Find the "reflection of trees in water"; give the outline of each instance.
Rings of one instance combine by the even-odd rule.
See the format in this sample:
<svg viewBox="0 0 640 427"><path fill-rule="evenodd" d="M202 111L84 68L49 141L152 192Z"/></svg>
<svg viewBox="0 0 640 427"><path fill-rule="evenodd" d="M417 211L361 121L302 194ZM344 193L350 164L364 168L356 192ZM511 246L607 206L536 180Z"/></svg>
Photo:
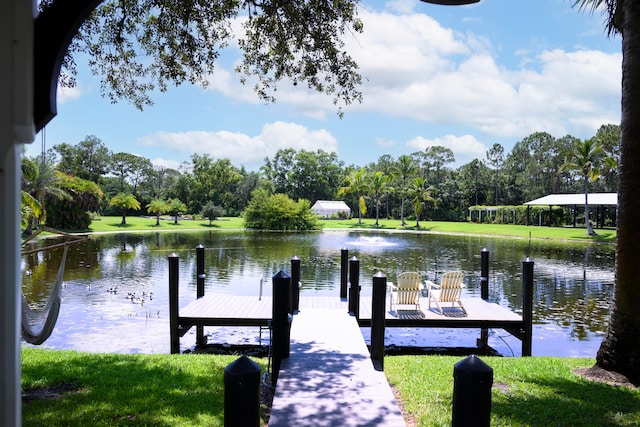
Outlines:
<svg viewBox="0 0 640 427"><path fill-rule="evenodd" d="M571 329L572 336L581 339L593 332L603 332L606 326L614 273L614 248L609 245L574 245L535 241L511 239L423 234L399 234L371 233L380 238L372 240L372 246L349 247L349 258L355 256L360 259L360 283L365 294L370 292L373 274L382 271L392 282L401 271L425 271L432 281L448 270L464 271L467 296L480 296L480 252L484 247L490 251L490 299L519 312L522 300L521 277L522 262L528 252L535 264L534 317L535 322L552 322ZM237 291L237 287L245 287L240 293L257 295L259 278L262 274L270 285L271 276L282 270L290 274L290 261L293 256L300 256L302 290L309 292L339 293L341 249L362 234L350 232L304 233L273 233L246 231L169 232L138 234L128 233L92 236L88 242L71 246L68 254L65 280L82 284L95 283L105 287L117 286L121 289L161 289L166 292L168 255L175 252L180 258L181 287L195 294L195 247L201 243L205 248L206 292L213 290ZM62 252L60 248L23 257L23 266L34 274L24 279L25 294L30 300L48 296L56 275ZM376 240L385 243L375 246Z"/></svg>

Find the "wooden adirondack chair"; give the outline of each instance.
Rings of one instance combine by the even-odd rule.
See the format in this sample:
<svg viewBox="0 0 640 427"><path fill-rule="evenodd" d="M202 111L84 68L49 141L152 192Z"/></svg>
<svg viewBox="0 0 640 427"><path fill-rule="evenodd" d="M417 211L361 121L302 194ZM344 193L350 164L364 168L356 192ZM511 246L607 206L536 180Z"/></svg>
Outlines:
<svg viewBox="0 0 640 427"><path fill-rule="evenodd" d="M388 283L391 296L390 301L392 311L395 304L397 310L397 305L413 305L416 310L420 310L420 305L419 301L420 293L423 288L421 281L423 276L418 272L405 272L398 275L396 284L395 285L391 282Z"/></svg>
<svg viewBox="0 0 640 427"><path fill-rule="evenodd" d="M462 283L464 276L463 272L458 271L443 273L440 284L436 284L430 281L427 281L427 286L429 294L429 309L431 305L432 300L439 310L441 314L444 314L440 303L451 303L451 308L458 304L465 314L466 312L460 299L462 289L466 286Z"/></svg>

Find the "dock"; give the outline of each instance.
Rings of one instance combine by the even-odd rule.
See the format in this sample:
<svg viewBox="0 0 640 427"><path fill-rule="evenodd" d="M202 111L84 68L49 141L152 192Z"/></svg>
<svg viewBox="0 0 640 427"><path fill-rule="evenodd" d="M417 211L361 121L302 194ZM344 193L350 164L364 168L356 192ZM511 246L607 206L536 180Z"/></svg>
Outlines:
<svg viewBox="0 0 640 427"><path fill-rule="evenodd" d="M387 305L385 313L385 327L440 328L503 329L522 340L523 336L523 317L500 305L478 298L463 298L462 301L466 310L466 314L460 310L444 308L444 313L440 314L434 307L428 308L428 298L420 297L420 310L410 309L401 306L393 310ZM171 332L176 339L185 335L191 327L206 326L267 327L272 317L272 297L242 296L223 294L209 294L193 301L179 311L176 323ZM346 301L337 297L315 296L302 296L299 309L332 310L340 311L346 314L348 310ZM360 296L359 316L352 318L361 327L371 327L371 297Z"/></svg>
<svg viewBox="0 0 640 427"><path fill-rule="evenodd" d="M355 426L404 427L405 423L383 371L376 370L372 361L355 317L347 313L345 301L333 308L321 308L322 301L310 298L306 304L301 300L300 311L294 316L291 327L290 356L282 360L269 421L269 427L279 427L297 425L310 425L322 427Z"/></svg>

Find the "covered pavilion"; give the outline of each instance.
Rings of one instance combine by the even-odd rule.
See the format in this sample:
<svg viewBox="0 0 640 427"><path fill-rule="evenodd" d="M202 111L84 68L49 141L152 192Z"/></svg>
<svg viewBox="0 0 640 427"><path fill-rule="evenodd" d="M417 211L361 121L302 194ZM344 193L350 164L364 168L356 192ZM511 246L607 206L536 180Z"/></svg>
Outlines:
<svg viewBox="0 0 640 427"><path fill-rule="evenodd" d="M572 208L573 212L573 225L576 226L576 216L580 208L584 208L585 202L588 202L589 207L596 207L596 222L602 229L604 220L603 208L613 206L617 206L618 201L618 197L617 193L588 193L586 199L584 193L578 194L552 194L524 203L528 206L527 215L527 224L530 224L530 219L529 210L530 206L559 206L567 206Z"/></svg>

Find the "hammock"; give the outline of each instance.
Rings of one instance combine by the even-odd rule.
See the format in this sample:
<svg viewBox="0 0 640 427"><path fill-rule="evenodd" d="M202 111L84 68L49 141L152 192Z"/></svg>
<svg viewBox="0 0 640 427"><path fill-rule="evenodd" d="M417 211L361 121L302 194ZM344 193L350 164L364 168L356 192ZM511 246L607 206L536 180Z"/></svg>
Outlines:
<svg viewBox="0 0 640 427"><path fill-rule="evenodd" d="M56 280L50 296L47 300L45 307L41 310L35 310L30 307L23 293L22 294L22 335L24 340L31 344L40 345L48 339L52 332L57 320L61 303L60 297L62 286L68 248L68 244L65 244L63 255L60 264Z"/></svg>

